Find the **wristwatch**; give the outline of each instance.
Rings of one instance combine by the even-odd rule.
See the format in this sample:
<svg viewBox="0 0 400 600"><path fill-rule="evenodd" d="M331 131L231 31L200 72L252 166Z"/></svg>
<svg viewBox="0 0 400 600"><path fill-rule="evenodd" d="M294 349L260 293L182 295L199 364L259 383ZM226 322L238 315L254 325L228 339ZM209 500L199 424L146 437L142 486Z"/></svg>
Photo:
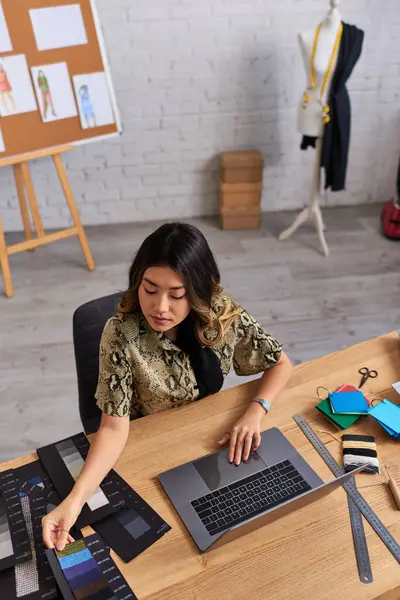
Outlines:
<svg viewBox="0 0 400 600"><path fill-rule="evenodd" d="M257 399L253 399L252 402L255 402L261 405L267 413L269 412L271 408L271 404L267 401L263 399L259 398L255 398Z"/></svg>

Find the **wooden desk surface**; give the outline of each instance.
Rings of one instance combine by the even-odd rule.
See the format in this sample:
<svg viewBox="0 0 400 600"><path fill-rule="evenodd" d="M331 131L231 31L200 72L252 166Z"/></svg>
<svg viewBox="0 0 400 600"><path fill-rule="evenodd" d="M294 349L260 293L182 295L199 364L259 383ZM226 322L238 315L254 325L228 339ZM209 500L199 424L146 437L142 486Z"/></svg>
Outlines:
<svg viewBox="0 0 400 600"><path fill-rule="evenodd" d="M132 423L128 445L116 469L150 504L172 526L172 530L143 554L127 565L115 559L140 600L290 600L329 600L339 598L354 600L397 600L400 596L400 566L366 522L365 526L375 582L367 585L359 581L345 493L342 488L324 499L220 548L201 555L165 495L157 480L158 473L216 450L216 442L238 416L253 393L255 384L251 383L222 392L215 396L181 409L151 416ZM277 426L325 481L333 476L292 419L293 414L302 413L315 429L337 433L315 409L317 385L333 389L343 383L359 385L358 368L366 366L379 372L379 378L368 381L364 389L371 399L386 397L398 403L399 399L390 384L400 379L400 343L396 332L297 367L290 384L263 422L264 429ZM399 442L392 441L372 419L362 419L350 429L354 433L368 433L377 437L379 459L388 466L400 485ZM396 539L400 542L400 512L396 507L386 485L361 490L364 496ZM324 433L319 433L331 452L340 462L342 445ZM18 466L36 459L35 454L1 465L0 470ZM359 487L376 481L370 474L357 477Z"/></svg>

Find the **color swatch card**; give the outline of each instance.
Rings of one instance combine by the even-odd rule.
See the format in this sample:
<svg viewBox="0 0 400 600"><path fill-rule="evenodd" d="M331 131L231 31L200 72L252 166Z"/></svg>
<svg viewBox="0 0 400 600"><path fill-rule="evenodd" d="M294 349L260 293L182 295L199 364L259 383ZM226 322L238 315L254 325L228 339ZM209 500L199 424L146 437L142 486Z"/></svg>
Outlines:
<svg viewBox="0 0 400 600"><path fill-rule="evenodd" d="M316 409L320 411L329 421L333 425L339 429L344 430L348 428L360 419L359 415L347 415L337 414L333 413L329 399L328 398L316 405Z"/></svg>
<svg viewBox="0 0 400 600"><path fill-rule="evenodd" d="M100 536L96 534L80 541L67 545L62 553L55 550L47 550L46 553L58 585L63 600L82 600L86 599L105 600L137 600L134 594L120 572L117 568Z"/></svg>
<svg viewBox="0 0 400 600"><path fill-rule="evenodd" d="M333 413L338 414L367 415L370 407L366 399L361 391L358 390L354 391L339 391L329 394L329 398Z"/></svg>
<svg viewBox="0 0 400 600"><path fill-rule="evenodd" d="M64 499L69 495L83 467L89 448L89 443L85 435L81 433L60 442L38 449L37 453L55 488L60 497ZM77 521L77 527L82 528L112 514L124 504L120 489L113 478L114 471L111 471L85 505Z"/></svg>
<svg viewBox="0 0 400 600"><path fill-rule="evenodd" d="M400 438L400 407L386 399L384 400L369 410L369 415L376 419L392 437L396 438Z"/></svg>
<svg viewBox="0 0 400 600"><path fill-rule="evenodd" d="M31 547L27 529L23 514L23 509L18 492L18 481L13 470L10 470L0 473L0 571L25 562L32 557Z"/></svg>
<svg viewBox="0 0 400 600"><path fill-rule="evenodd" d="M115 472L115 478L122 490L126 499L124 507L114 514L94 524L93 527L125 562L130 562L166 534L172 528Z"/></svg>

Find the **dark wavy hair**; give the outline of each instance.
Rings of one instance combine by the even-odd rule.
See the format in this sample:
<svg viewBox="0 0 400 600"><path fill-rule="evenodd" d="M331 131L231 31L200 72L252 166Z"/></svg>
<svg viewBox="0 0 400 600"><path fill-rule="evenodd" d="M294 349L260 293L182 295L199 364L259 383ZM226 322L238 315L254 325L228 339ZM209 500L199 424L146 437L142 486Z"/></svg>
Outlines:
<svg viewBox="0 0 400 600"><path fill-rule="evenodd" d="M140 309L138 294L138 290L145 272L149 268L155 266L168 266L180 276L184 283L191 307L191 313L195 323L196 336L199 342L207 346L214 346L221 340L230 325L240 312L239 307L235 306L229 299L222 314L217 314L213 309L213 301L224 293L220 281L220 273L213 254L204 236L200 230L192 225L181 223L168 223L163 225L148 237L143 242L134 259L129 272L129 288L123 295L119 308L120 313L131 313ZM212 337L206 335L207 330L212 330Z"/></svg>

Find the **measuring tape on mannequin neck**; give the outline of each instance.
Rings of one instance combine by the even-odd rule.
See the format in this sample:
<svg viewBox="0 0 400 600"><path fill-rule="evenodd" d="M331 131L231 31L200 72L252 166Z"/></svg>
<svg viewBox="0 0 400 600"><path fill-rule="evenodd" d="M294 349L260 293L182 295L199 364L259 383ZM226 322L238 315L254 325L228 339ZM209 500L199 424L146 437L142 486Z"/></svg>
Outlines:
<svg viewBox="0 0 400 600"><path fill-rule="evenodd" d="M336 58L338 53L343 32L343 23L340 23L340 25L333 50L326 73L320 91L320 100L322 111L322 120L324 125L328 124L331 120L330 113L330 109L329 105L325 105L323 101L327 87L331 77ZM305 110L307 109L307 105L311 102L310 96L308 92L316 88L316 82L315 61L321 29L322 29L324 23L320 23L317 28L314 40L310 64L311 80L311 86L304 93L304 101L301 107Z"/></svg>

